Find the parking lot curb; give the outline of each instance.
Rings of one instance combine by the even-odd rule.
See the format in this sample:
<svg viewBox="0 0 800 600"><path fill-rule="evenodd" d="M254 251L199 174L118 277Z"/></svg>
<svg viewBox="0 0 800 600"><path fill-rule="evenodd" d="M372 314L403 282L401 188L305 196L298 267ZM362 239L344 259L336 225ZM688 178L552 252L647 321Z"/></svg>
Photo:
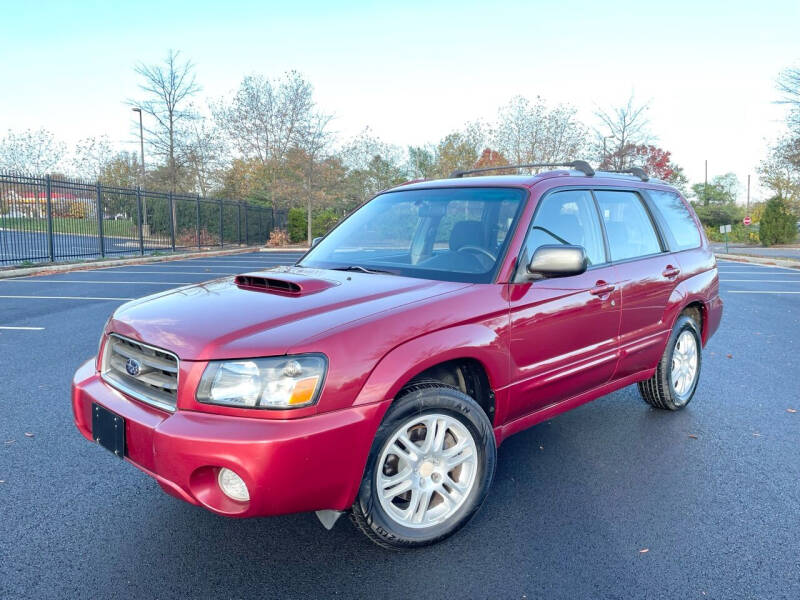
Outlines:
<svg viewBox="0 0 800 600"><path fill-rule="evenodd" d="M301 252L306 253L309 249L309 247L262 247L257 250L260 252Z"/></svg>
<svg viewBox="0 0 800 600"><path fill-rule="evenodd" d="M116 266L124 266L181 260L206 257L232 255L257 251L255 247L242 247L228 250L201 251L175 254L106 260L99 260L90 262L74 263L28 267L4 270L0 270L0 279L25 276L33 276L84 270L90 270L100 268Z"/></svg>
<svg viewBox="0 0 800 600"><path fill-rule="evenodd" d="M715 253L716 258L740 262L751 263L800 269L800 261L790 259L778 258L772 258L758 257L749 255L737 254Z"/></svg>

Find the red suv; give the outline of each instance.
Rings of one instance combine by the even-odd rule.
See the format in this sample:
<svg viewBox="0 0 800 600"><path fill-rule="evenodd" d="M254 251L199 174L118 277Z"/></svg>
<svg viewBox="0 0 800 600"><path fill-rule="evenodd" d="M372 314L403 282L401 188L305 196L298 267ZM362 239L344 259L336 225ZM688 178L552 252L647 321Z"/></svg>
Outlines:
<svg viewBox="0 0 800 600"><path fill-rule="evenodd" d="M595 172L585 162L577 161L538 175L463 177L407 184L379 194L321 239L296 265L228 277L143 298L119 307L106 325L97 358L81 366L73 380L74 418L81 433L155 478L167 493L225 516L247 517L315 510L328 528L344 510L375 543L391 548L420 546L444 539L468 522L486 498L496 467L496 447L509 435L634 382L646 402L658 408L677 411L689 403L698 384L702 348L718 327L722 312L715 259L691 208L675 189L636 170L633 174Z"/></svg>

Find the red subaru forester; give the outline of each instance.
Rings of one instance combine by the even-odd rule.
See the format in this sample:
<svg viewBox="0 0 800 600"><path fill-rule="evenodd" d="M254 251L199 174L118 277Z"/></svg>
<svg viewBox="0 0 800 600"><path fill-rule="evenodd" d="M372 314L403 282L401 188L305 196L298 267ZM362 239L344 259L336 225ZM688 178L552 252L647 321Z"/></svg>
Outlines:
<svg viewBox="0 0 800 600"><path fill-rule="evenodd" d="M646 402L673 411L687 406L697 388L702 348L718 327L722 312L715 259L691 208L675 189L633 168L630 174L597 172L580 160L537 175L462 177L412 183L380 193L342 222L293 266L243 274L164 292L125 304L107 321L98 356L81 366L74 377L72 400L79 431L156 479L167 493L225 516L247 517L315 510L328 528L344 510L374 542L389 548L408 548L440 541L466 524L485 500L495 471L497 446L509 435L635 382Z"/></svg>

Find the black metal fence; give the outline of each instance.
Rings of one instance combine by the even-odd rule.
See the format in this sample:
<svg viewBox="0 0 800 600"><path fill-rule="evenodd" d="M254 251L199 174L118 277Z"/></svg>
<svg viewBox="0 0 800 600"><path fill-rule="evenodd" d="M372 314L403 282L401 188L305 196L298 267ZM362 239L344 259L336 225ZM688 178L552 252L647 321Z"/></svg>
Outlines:
<svg viewBox="0 0 800 600"><path fill-rule="evenodd" d="M0 172L0 265L27 262L55 262L68 259L111 256L237 245L260 245L266 243L272 230L287 227L287 211L226 200L151 191L137 188L120 188L94 183L46 176L40 177Z"/></svg>

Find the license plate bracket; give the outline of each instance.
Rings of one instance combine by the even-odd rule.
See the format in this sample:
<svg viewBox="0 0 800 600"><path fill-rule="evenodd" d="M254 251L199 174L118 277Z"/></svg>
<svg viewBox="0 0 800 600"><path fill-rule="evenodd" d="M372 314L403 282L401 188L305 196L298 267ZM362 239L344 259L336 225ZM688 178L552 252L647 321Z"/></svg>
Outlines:
<svg viewBox="0 0 800 600"><path fill-rule="evenodd" d="M111 452L122 459L126 454L125 423L124 418L98 404L92 403L92 436L97 443Z"/></svg>

